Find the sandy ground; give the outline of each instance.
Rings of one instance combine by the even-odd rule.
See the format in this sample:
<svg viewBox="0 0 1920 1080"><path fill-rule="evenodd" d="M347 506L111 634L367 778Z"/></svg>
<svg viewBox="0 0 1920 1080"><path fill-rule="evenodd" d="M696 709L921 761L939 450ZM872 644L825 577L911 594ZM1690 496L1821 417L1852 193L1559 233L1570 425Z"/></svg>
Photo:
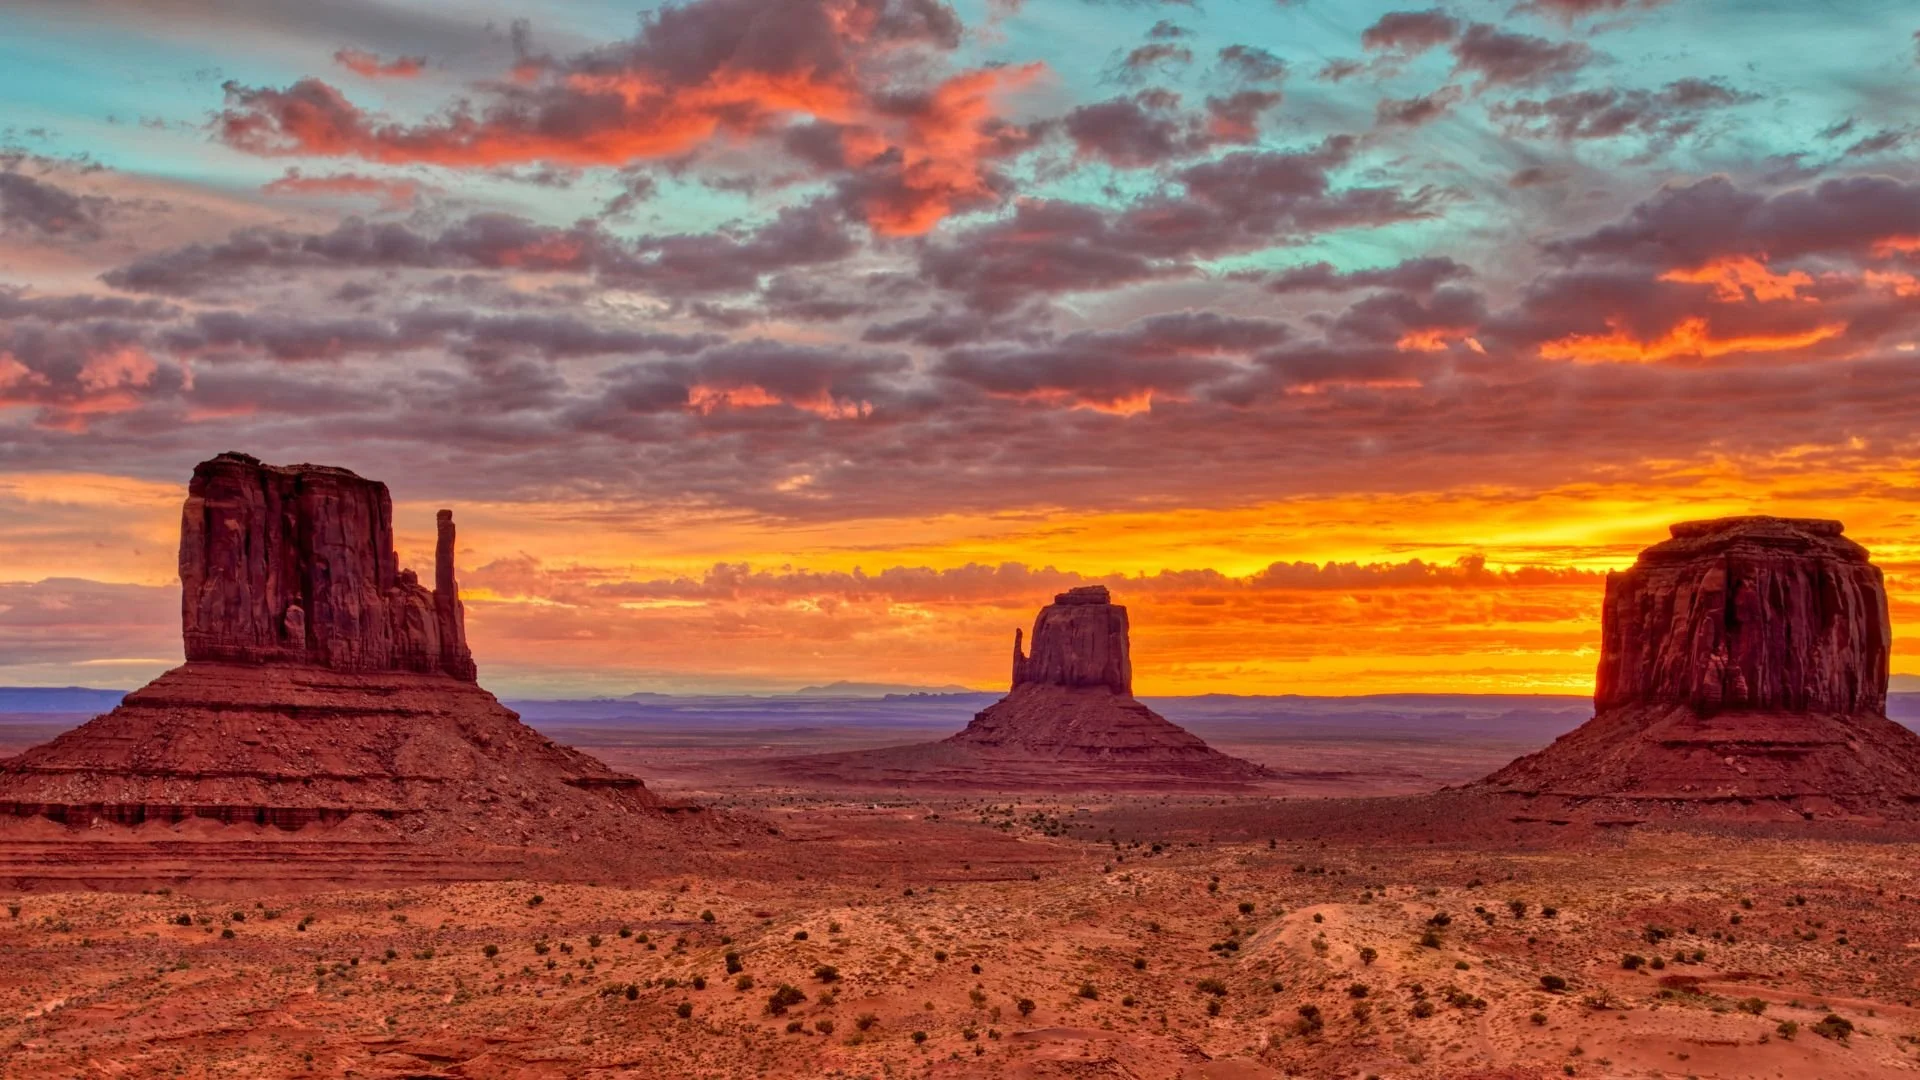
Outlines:
<svg viewBox="0 0 1920 1080"><path fill-rule="evenodd" d="M768 793L754 800L780 834L720 871L623 887L514 881L214 899L186 884L134 893L29 893L11 897L0 930L0 1052L7 1077L135 1076L498 1077L1876 1077L1920 1070L1920 888L1912 845L1751 839L1637 831L1565 847L1494 851L1430 844L1349 848L1315 842L1207 842L1182 802L858 801ZM785 985L798 993L782 1010L771 997Z"/></svg>

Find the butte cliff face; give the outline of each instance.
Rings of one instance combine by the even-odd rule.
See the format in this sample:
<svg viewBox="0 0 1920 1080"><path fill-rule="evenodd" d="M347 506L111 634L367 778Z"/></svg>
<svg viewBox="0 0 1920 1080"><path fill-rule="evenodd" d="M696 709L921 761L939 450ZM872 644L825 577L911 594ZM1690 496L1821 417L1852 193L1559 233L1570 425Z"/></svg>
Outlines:
<svg viewBox="0 0 1920 1080"><path fill-rule="evenodd" d="M186 663L133 693L116 709L0 765L0 816L96 827L174 825L193 820L294 830L349 828L380 840L477 842L495 849L556 849L588 838L629 846L646 836L660 806L639 780L539 735L476 683L454 568L455 536L451 513L439 512L434 589L398 565L392 542L391 500L384 485L335 467L265 465L245 455L223 454L196 467L184 507L180 557ZM457 859L453 877L473 872Z"/></svg>
<svg viewBox="0 0 1920 1080"><path fill-rule="evenodd" d="M309 664L345 672L403 671L446 674L471 682L476 678L454 575L454 528L450 511L440 510L434 589L423 587L414 572L400 568L393 544L391 500L385 485L337 468L308 465L272 467L246 455L227 453L196 466L182 514L180 557L184 644L187 661Z"/></svg>
<svg viewBox="0 0 1920 1080"><path fill-rule="evenodd" d="M1059 594L1036 618L1028 652L1022 650L1023 636L1016 630L1009 695L977 714L964 731L938 743L793 759L778 763L777 772L822 782L986 789L1212 789L1243 785L1270 777L1265 768L1222 753L1133 698L1128 615L1103 586L1089 586Z"/></svg>
<svg viewBox="0 0 1920 1080"><path fill-rule="evenodd" d="M1788 712L1885 713L1891 631L1882 574L1863 547L1844 537L1838 521L1755 517L1684 523L1671 527L1672 539L1646 549L1632 569L1609 575L1602 617L1602 653L1596 680L1597 711L1634 705L1687 704L1702 712L1747 709Z"/></svg>
<svg viewBox="0 0 1920 1080"><path fill-rule="evenodd" d="M1577 799L1619 798L1743 806L1783 800L1798 807L1878 812L1920 801L1920 737L1885 718L1891 631L1882 573L1836 521L1747 517L1675 524L1670 539L1646 549L1631 569L1608 575L1593 719L1541 752L1519 759L1482 783L1507 792Z"/></svg>
<svg viewBox="0 0 1920 1080"><path fill-rule="evenodd" d="M1132 694L1132 672L1129 651L1129 628L1126 607L1113 604L1105 586L1085 586L1057 594L1053 603L1042 609L1034 625L1031 655L1023 654L1021 632L1016 628L1011 689L1035 685L1075 688L1105 688L1120 696Z"/></svg>

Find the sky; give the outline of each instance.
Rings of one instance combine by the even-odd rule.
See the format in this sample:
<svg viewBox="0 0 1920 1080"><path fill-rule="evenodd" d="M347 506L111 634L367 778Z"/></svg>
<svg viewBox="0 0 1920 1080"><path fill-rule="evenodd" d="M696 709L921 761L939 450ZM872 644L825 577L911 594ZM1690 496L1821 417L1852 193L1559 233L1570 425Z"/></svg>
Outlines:
<svg viewBox="0 0 1920 1080"><path fill-rule="evenodd" d="M694 0L662 4L415 0L11 0L0 27L0 684L131 687L179 661L177 522L192 465L223 450L348 467L392 486L402 560L430 566L434 509L455 509L471 640L487 686L514 695L777 691L836 681L1004 686L1013 631L1061 588L1104 582L1131 611L1137 689L1151 693L1590 692L1604 579L1680 520L1756 512L1839 518L1888 573L1897 673L1920 669L1920 16L1908 0L1466 0L1425 7L1370 0Z"/></svg>

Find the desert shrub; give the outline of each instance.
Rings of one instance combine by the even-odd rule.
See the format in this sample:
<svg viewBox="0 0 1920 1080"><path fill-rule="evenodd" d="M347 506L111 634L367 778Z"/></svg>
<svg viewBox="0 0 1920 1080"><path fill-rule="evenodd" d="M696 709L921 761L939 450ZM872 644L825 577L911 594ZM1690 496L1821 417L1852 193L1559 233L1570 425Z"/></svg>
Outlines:
<svg viewBox="0 0 1920 1080"><path fill-rule="evenodd" d="M1737 1003L1737 1009L1755 1016L1763 1015L1767 1006L1763 1000L1756 997L1749 997Z"/></svg>
<svg viewBox="0 0 1920 1080"><path fill-rule="evenodd" d="M637 1000L639 994L639 988L637 984L630 983L625 986L624 995L628 1001Z"/></svg>
<svg viewBox="0 0 1920 1080"><path fill-rule="evenodd" d="M1224 996L1228 993L1228 988L1224 982L1215 978L1200 979L1196 984L1196 990L1202 993L1213 995L1217 997Z"/></svg>
<svg viewBox="0 0 1920 1080"><path fill-rule="evenodd" d="M1121 1000L1121 1005L1126 1008L1131 1008L1135 1006L1137 1002L1135 997L1131 995L1125 995Z"/></svg>
<svg viewBox="0 0 1920 1080"><path fill-rule="evenodd" d="M933 957L936 962L943 963L947 961L948 957L948 953L944 950L935 950Z"/></svg>
<svg viewBox="0 0 1920 1080"><path fill-rule="evenodd" d="M789 1008L805 1001L807 996L797 988L787 984L781 984L768 998L768 1012L773 1015L783 1015Z"/></svg>
<svg viewBox="0 0 1920 1080"><path fill-rule="evenodd" d="M595 949L599 948L602 942L601 936L597 934L590 934L587 939L590 948Z"/></svg>
<svg viewBox="0 0 1920 1080"><path fill-rule="evenodd" d="M831 1035L835 1029L835 1024L830 1018L822 1018L815 1021L814 1027L817 1032L822 1035Z"/></svg>
<svg viewBox="0 0 1920 1080"><path fill-rule="evenodd" d="M1324 1028L1324 1020L1318 1005L1304 1004L1297 1008L1297 1017L1292 1026L1294 1034L1304 1036L1317 1034Z"/></svg>
<svg viewBox="0 0 1920 1080"><path fill-rule="evenodd" d="M544 897L539 894L535 894L528 899L527 904L530 907L536 907L544 903Z"/></svg>
<svg viewBox="0 0 1920 1080"><path fill-rule="evenodd" d="M869 1030L878 1023L878 1018L875 1014L869 1013L863 1013L856 1017L854 1022L857 1030L864 1032Z"/></svg>
<svg viewBox="0 0 1920 1080"><path fill-rule="evenodd" d="M1623 956L1621 963L1622 968L1628 970L1638 970L1646 964L1646 960L1644 956L1629 953Z"/></svg>
<svg viewBox="0 0 1920 1080"><path fill-rule="evenodd" d="M191 915L183 913L174 917L173 922L177 925L189 927L193 925L193 919Z"/></svg>
<svg viewBox="0 0 1920 1080"><path fill-rule="evenodd" d="M233 929L229 927L222 930L221 935L222 939L229 940L235 939L236 935Z"/></svg>
<svg viewBox="0 0 1920 1080"><path fill-rule="evenodd" d="M1414 1017L1424 1019L1434 1015L1436 1007L1431 1000L1423 999L1415 1002L1410 1012Z"/></svg>
<svg viewBox="0 0 1920 1080"><path fill-rule="evenodd" d="M1369 946L1361 948L1358 953L1359 958L1364 965L1372 965L1378 956L1377 950Z"/></svg>
<svg viewBox="0 0 1920 1080"><path fill-rule="evenodd" d="M1243 901L1238 904L1238 911L1243 915L1252 915L1255 909L1255 904L1249 901Z"/></svg>
<svg viewBox="0 0 1920 1080"><path fill-rule="evenodd" d="M793 940L798 941L807 941L809 936L806 930L795 931L793 935Z"/></svg>
<svg viewBox="0 0 1920 1080"><path fill-rule="evenodd" d="M1206 1005L1206 1011L1209 1016L1218 1016L1222 1008L1220 1000L1216 999L1209 999Z"/></svg>
<svg viewBox="0 0 1920 1080"><path fill-rule="evenodd" d="M1524 918L1528 910L1528 905L1524 900L1514 899L1508 902L1508 907L1514 918Z"/></svg>
<svg viewBox="0 0 1920 1080"><path fill-rule="evenodd" d="M729 951L724 955L725 964L727 973L731 975L739 974L743 967L740 956L737 952Z"/></svg>
<svg viewBox="0 0 1920 1080"><path fill-rule="evenodd" d="M691 980L692 987L697 991L706 990L707 982L704 976L698 975Z"/></svg>
<svg viewBox="0 0 1920 1080"><path fill-rule="evenodd" d="M1783 1021L1776 1026L1776 1032L1784 1039L1792 1040L1800 1028L1797 1022L1790 1019Z"/></svg>
<svg viewBox="0 0 1920 1080"><path fill-rule="evenodd" d="M745 974L740 974L736 978L734 983L737 991L743 992L752 989L754 985L754 981L751 975Z"/></svg>
<svg viewBox="0 0 1920 1080"><path fill-rule="evenodd" d="M1666 966L1666 962L1663 958L1656 955L1651 960L1648 966L1654 970L1664 970Z"/></svg>
<svg viewBox="0 0 1920 1080"><path fill-rule="evenodd" d="M533 949L536 955L546 955L550 950L550 945L544 941L535 941L533 944Z"/></svg>
<svg viewBox="0 0 1920 1080"><path fill-rule="evenodd" d="M1355 1020L1364 1023L1371 1019L1373 1004L1369 1001L1362 1000L1353 1002L1350 1008L1350 1013Z"/></svg>
<svg viewBox="0 0 1920 1080"><path fill-rule="evenodd" d="M687 1001L683 1001L676 1006L676 1015L682 1019L686 1019L691 1017L694 1012L692 1003Z"/></svg>
<svg viewBox="0 0 1920 1080"><path fill-rule="evenodd" d="M838 934L842 932L842 925L837 921L829 921L827 929L830 934ZM831 1027L830 1022L828 1027Z"/></svg>
<svg viewBox="0 0 1920 1080"><path fill-rule="evenodd" d="M619 937L623 939L630 938L633 934L631 927L623 925L617 931Z"/></svg>
<svg viewBox="0 0 1920 1080"><path fill-rule="evenodd" d="M1083 981L1077 992L1079 997L1090 1000L1095 1000L1099 997L1097 987L1090 981Z"/></svg>
<svg viewBox="0 0 1920 1080"><path fill-rule="evenodd" d="M1848 1020L1834 1013L1828 1013L1823 1019L1811 1026L1811 1031L1824 1038L1846 1042L1854 1030L1854 1025Z"/></svg>
<svg viewBox="0 0 1920 1080"><path fill-rule="evenodd" d="M1542 988L1550 992L1558 993L1564 991L1568 984L1564 977L1552 974L1540 976L1539 982Z"/></svg>
<svg viewBox="0 0 1920 1080"><path fill-rule="evenodd" d="M814 977L824 983L831 983L837 981L840 977L838 970L832 965L822 964L816 966L813 970Z"/></svg>
<svg viewBox="0 0 1920 1080"><path fill-rule="evenodd" d="M912 1041L916 1044L922 1044L927 1040L928 1036L924 1030L916 1030L911 1035Z"/></svg>
<svg viewBox="0 0 1920 1080"><path fill-rule="evenodd" d="M1544 1026L1548 1021L1548 1017L1545 1013L1536 1011L1529 1016L1530 1022L1537 1026Z"/></svg>
<svg viewBox="0 0 1920 1080"><path fill-rule="evenodd" d="M1033 1000L1029 998L1022 998L1017 1001L1016 1007L1023 1017L1031 1015L1035 1010L1036 1006Z"/></svg>
<svg viewBox="0 0 1920 1080"><path fill-rule="evenodd" d="M801 1034L805 1032L806 1026L804 1021L796 1019L789 1021L786 1025L785 1029L788 1034Z"/></svg>
<svg viewBox="0 0 1920 1080"><path fill-rule="evenodd" d="M497 956L499 952L499 947L495 944L488 944L483 947L482 951L484 956L491 959Z"/></svg>
<svg viewBox="0 0 1920 1080"><path fill-rule="evenodd" d="M1438 912L1427 920L1428 925L1434 927L1445 927L1451 924L1452 918L1446 911Z"/></svg>
<svg viewBox="0 0 1920 1080"><path fill-rule="evenodd" d="M710 910L702 910L699 915L702 922L711 924L716 921L716 915Z"/></svg>
<svg viewBox="0 0 1920 1080"><path fill-rule="evenodd" d="M1370 989L1365 983L1355 982L1348 987L1348 993L1350 997L1357 999L1368 997Z"/></svg>
<svg viewBox="0 0 1920 1080"><path fill-rule="evenodd" d="M1418 942L1420 946L1431 949L1437 949L1441 947L1441 939L1436 931L1429 929L1422 934Z"/></svg>
<svg viewBox="0 0 1920 1080"><path fill-rule="evenodd" d="M1145 970L1148 965L1145 957L1135 957L1132 962L1133 966L1136 970Z"/></svg>

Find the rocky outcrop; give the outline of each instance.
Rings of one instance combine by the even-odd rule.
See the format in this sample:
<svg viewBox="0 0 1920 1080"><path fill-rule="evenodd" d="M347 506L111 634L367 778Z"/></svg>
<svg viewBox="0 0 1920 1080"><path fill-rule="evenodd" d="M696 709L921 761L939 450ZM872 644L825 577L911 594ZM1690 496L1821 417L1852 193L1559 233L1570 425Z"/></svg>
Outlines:
<svg viewBox="0 0 1920 1080"><path fill-rule="evenodd" d="M1685 523L1671 527L1672 539L1645 549L1632 569L1609 575L1602 617L1602 652L1596 680L1596 710L1637 704L1687 704L1702 712L1743 709L1841 713L1884 713L1891 633L1883 576L1863 547L1844 537L1838 521L1747 517Z"/></svg>
<svg viewBox="0 0 1920 1080"><path fill-rule="evenodd" d="M1477 786L1558 804L1559 810L1601 800L1629 819L1655 804L1683 804L1745 814L1769 806L1794 812L1909 816L1920 799L1920 737L1885 717L1891 634L1883 577L1863 547L1843 537L1840 522L1743 516L1675 525L1668 540L1645 549L1633 567L1607 578L1593 719L1538 753L1520 758Z"/></svg>
<svg viewBox="0 0 1920 1080"><path fill-rule="evenodd" d="M1103 686L1117 694L1132 694L1132 672L1129 651L1129 629L1126 608L1112 603L1107 587L1095 585L1075 588L1056 595L1053 603L1042 609L1034 624L1030 654L1022 655L1020 631L1016 628L1011 686L1014 690L1029 684L1074 688Z"/></svg>
<svg viewBox="0 0 1920 1080"><path fill-rule="evenodd" d="M141 829L211 822L272 833L353 830L359 840L448 842L553 850L596 839L623 850L673 835L660 823L665 809L639 780L538 734L476 683L454 567L456 535L450 511L439 512L434 589L396 565L387 488L342 469L305 465L277 468L240 454L224 454L196 467L183 513L180 560L187 662L131 694L113 711L0 764L0 820L44 819L70 826Z"/></svg>
<svg viewBox="0 0 1920 1080"><path fill-rule="evenodd" d="M1128 615L1102 585L1061 592L1035 619L1030 653L1022 652L1022 635L1016 629L1010 693L975 716L964 730L938 743L792 759L773 764L777 774L818 783L1007 790L1214 790L1241 786L1271 777L1264 767L1224 754L1133 698Z"/></svg>
<svg viewBox="0 0 1920 1080"><path fill-rule="evenodd" d="M385 485L342 469L314 465L270 466L244 454L224 453L196 467L182 515L180 567L185 654L189 661L308 664L345 672L439 672L472 682L477 674L465 640L464 614L454 576L454 531L450 511L440 511L434 590L422 586L413 571L400 569L393 542L391 498Z"/></svg>

